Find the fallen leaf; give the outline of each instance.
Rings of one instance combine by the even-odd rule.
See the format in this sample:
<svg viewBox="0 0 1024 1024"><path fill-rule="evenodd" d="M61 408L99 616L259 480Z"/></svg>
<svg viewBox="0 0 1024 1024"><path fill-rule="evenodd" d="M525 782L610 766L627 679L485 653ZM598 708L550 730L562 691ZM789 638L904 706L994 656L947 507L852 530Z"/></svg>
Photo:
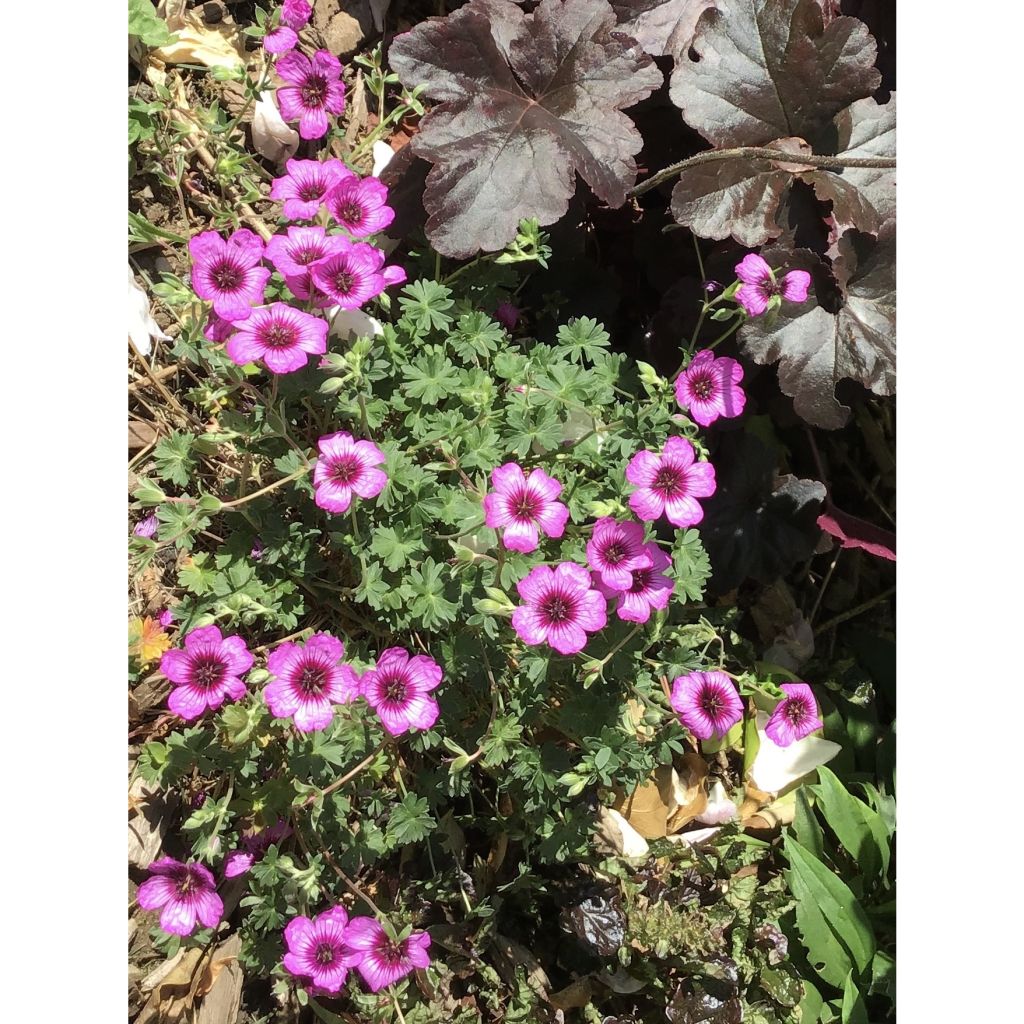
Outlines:
<svg viewBox="0 0 1024 1024"><path fill-rule="evenodd" d="M695 820L706 825L720 825L737 817L737 808L735 803L728 795L723 784L720 780L715 780L708 794L705 810Z"/></svg>
<svg viewBox="0 0 1024 1024"><path fill-rule="evenodd" d="M207 67L245 68L246 64L244 42L237 25L222 22L211 26L205 24L200 14L193 10L169 14L167 20L168 27L177 37L177 41L153 51L153 56L166 64L202 64Z"/></svg>
<svg viewBox="0 0 1024 1024"><path fill-rule="evenodd" d="M151 445L157 438L157 430L147 422L139 420L129 420L128 427L128 451L137 451Z"/></svg>
<svg viewBox="0 0 1024 1024"><path fill-rule="evenodd" d="M261 92L259 101L255 104L251 129L252 133L253 146L259 154L274 162L281 164L294 154L300 142L299 134L283 121L276 103L276 93L272 91Z"/></svg>
<svg viewBox="0 0 1024 1024"><path fill-rule="evenodd" d="M649 852L649 846L647 842L619 812L613 808L601 806L598 811L598 828L595 834L595 840L604 843L606 848L617 854L630 859L635 858L641 859L646 858Z"/></svg>
<svg viewBox="0 0 1024 1024"><path fill-rule="evenodd" d="M237 958L241 948L241 937L236 933L219 945L203 975L196 993L203 997L194 1024L234 1024L239 1013L244 975Z"/></svg>
<svg viewBox="0 0 1024 1024"><path fill-rule="evenodd" d="M148 990L150 995L133 1024L147 1024L151 1021L157 1021L161 1024L171 1024L182 1019L195 1000L195 989L203 974L198 968L204 952L200 947L182 950L144 980L139 986L144 992Z"/></svg>
<svg viewBox="0 0 1024 1024"><path fill-rule="evenodd" d="M145 666L157 660L171 646L171 640L156 620L150 617L132 619L129 623L129 654L137 657L141 666Z"/></svg>
<svg viewBox="0 0 1024 1024"><path fill-rule="evenodd" d="M630 826L644 838L660 838L677 831L705 810L707 803L706 783L707 765L703 758L695 754L686 754L684 758L683 777L672 766L664 765L657 767L648 781L638 786L629 795L619 790L613 808L619 812Z"/></svg>
<svg viewBox="0 0 1024 1024"><path fill-rule="evenodd" d="M862 549L875 556L896 562L896 534L871 523L848 514L832 506L829 510L818 518L817 525L823 530L840 541L842 548Z"/></svg>
<svg viewBox="0 0 1024 1024"><path fill-rule="evenodd" d="M559 991L550 993L549 998L550 1003L558 1009L563 1010L586 1007L590 1002L592 995L592 987L590 976L587 975L571 983Z"/></svg>
<svg viewBox="0 0 1024 1024"><path fill-rule="evenodd" d="M152 350L152 338L162 341L171 341L170 337L164 333L151 315L149 298L136 282L133 270L129 264L128 271L128 335L140 354L148 357Z"/></svg>

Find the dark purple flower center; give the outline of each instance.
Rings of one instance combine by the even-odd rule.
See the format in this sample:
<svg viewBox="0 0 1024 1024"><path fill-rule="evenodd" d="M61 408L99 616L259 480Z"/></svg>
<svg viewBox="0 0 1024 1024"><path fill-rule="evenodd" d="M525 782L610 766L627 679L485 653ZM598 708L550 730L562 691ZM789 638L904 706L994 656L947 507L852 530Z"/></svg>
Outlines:
<svg viewBox="0 0 1024 1024"><path fill-rule="evenodd" d="M177 884L177 892L180 897L188 897L195 889L199 888L199 880L193 876L192 872L188 871Z"/></svg>
<svg viewBox="0 0 1024 1024"><path fill-rule="evenodd" d="M712 397L715 391L715 385L713 379L709 376L702 375L691 381L691 387L694 393L699 399L706 400Z"/></svg>
<svg viewBox="0 0 1024 1024"><path fill-rule="evenodd" d="M269 348L285 348L294 345L296 341L296 330L290 325L279 322L272 322L262 333L262 339Z"/></svg>
<svg viewBox="0 0 1024 1024"><path fill-rule="evenodd" d="M652 489L661 492L667 498L682 494L684 490L684 474L674 466L662 466L658 471L652 484Z"/></svg>
<svg viewBox="0 0 1024 1024"><path fill-rule="evenodd" d="M402 703L406 700L407 692L407 683L401 676L395 675L385 678L380 684L385 700L394 703Z"/></svg>
<svg viewBox="0 0 1024 1024"><path fill-rule="evenodd" d="M397 966L402 964L404 959L404 943L395 943L388 939L384 939L380 944L378 948L378 955L390 966Z"/></svg>
<svg viewBox="0 0 1024 1024"><path fill-rule="evenodd" d="M767 297L771 297L781 293L781 287L773 277L766 275L761 281L759 286Z"/></svg>
<svg viewBox="0 0 1024 1024"><path fill-rule="evenodd" d="M806 704L802 699L796 698L789 698L785 703L783 711L784 717L795 727L799 727L810 715L809 710Z"/></svg>
<svg viewBox="0 0 1024 1024"><path fill-rule="evenodd" d="M323 253L320 249L314 248L305 248L297 252L294 256L294 260L297 264L305 266L313 262L322 257Z"/></svg>
<svg viewBox="0 0 1024 1024"><path fill-rule="evenodd" d="M338 219L353 225L357 225L361 223L364 217L364 211L362 206L355 200L348 200L339 210L340 215Z"/></svg>
<svg viewBox="0 0 1024 1024"><path fill-rule="evenodd" d="M359 465L353 458L345 458L332 463L330 475L332 479L338 483L347 484L351 483L358 475L359 471Z"/></svg>
<svg viewBox="0 0 1024 1024"><path fill-rule="evenodd" d="M315 949L314 958L316 963L321 966L328 966L334 963L336 956L336 952L335 947L330 943L325 941L319 943Z"/></svg>
<svg viewBox="0 0 1024 1024"><path fill-rule="evenodd" d="M536 517L540 509L540 502L539 498L528 490L523 490L513 498L512 505L514 513L518 518L526 520L531 520Z"/></svg>
<svg viewBox="0 0 1024 1024"><path fill-rule="evenodd" d="M610 566L615 566L625 558L626 553L620 542L616 541L608 545L604 551L604 559Z"/></svg>
<svg viewBox="0 0 1024 1024"><path fill-rule="evenodd" d="M551 624L560 624L574 618L575 610L575 602L567 595L556 593L545 598L540 605L541 610Z"/></svg>
<svg viewBox="0 0 1024 1024"><path fill-rule="evenodd" d="M215 285L220 291L229 292L236 290L242 283L244 275L241 270L227 259L218 263L212 268L210 275Z"/></svg>
<svg viewBox="0 0 1024 1024"><path fill-rule="evenodd" d="M720 693L714 689L704 689L701 694L699 700L700 707L709 718L716 720L720 717L725 707L725 703Z"/></svg>
<svg viewBox="0 0 1024 1024"><path fill-rule="evenodd" d="M315 695L320 695L326 683L326 670L322 666L307 664L302 669L299 675L298 684L304 693Z"/></svg>
<svg viewBox="0 0 1024 1024"><path fill-rule="evenodd" d="M300 90L303 103L307 108L318 108L324 104L328 86L327 80L322 76L313 74L306 78Z"/></svg>
<svg viewBox="0 0 1024 1024"><path fill-rule="evenodd" d="M220 683L226 667L221 660L212 656L201 656L193 662L192 678L193 684L201 688L208 688Z"/></svg>
<svg viewBox="0 0 1024 1024"><path fill-rule="evenodd" d="M321 182L317 181L315 182L308 182L301 185L298 189L298 194L300 199L306 202L318 201L322 197L324 190Z"/></svg>
<svg viewBox="0 0 1024 1024"><path fill-rule="evenodd" d="M639 593L644 591L649 587L653 574L653 570L649 569L633 570L632 582L630 589L630 593Z"/></svg>
<svg viewBox="0 0 1024 1024"><path fill-rule="evenodd" d="M355 282L355 275L346 269L338 272L331 279L336 292L343 295L347 295L351 290Z"/></svg>

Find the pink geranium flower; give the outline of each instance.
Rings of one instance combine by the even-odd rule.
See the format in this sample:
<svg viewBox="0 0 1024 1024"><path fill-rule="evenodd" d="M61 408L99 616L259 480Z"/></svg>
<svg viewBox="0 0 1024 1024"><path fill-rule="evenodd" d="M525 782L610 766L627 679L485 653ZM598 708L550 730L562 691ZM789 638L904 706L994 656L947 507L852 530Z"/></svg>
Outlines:
<svg viewBox="0 0 1024 1024"><path fill-rule="evenodd" d="M334 187L347 179L354 179L358 176L340 160L332 159L321 161L290 158L286 164L287 174L272 181L270 198L284 201L283 212L285 217L294 220L312 219L316 216L325 197ZM279 239L275 236L268 244L268 257L272 259L269 248Z"/></svg>
<svg viewBox="0 0 1024 1024"><path fill-rule="evenodd" d="M503 301L497 307L494 314L494 318L510 333L515 330L520 316L520 310L515 305L508 301Z"/></svg>
<svg viewBox="0 0 1024 1024"><path fill-rule="evenodd" d="M159 615L157 620L161 627L166 629L174 625L174 612L169 608L165 608Z"/></svg>
<svg viewBox="0 0 1024 1024"><path fill-rule="evenodd" d="M351 950L347 941L348 914L342 906L337 906L312 918L301 916L293 918L285 928L284 937L287 949L282 964L290 974L303 980L311 994L335 994L340 991L347 977L348 967L345 961Z"/></svg>
<svg viewBox="0 0 1024 1024"><path fill-rule="evenodd" d="M159 526L159 520L155 513L153 513L138 521L133 529L133 535L147 539L152 539L156 536Z"/></svg>
<svg viewBox="0 0 1024 1024"><path fill-rule="evenodd" d="M732 682L722 671L692 672L673 681L670 704L678 714L683 724L700 740L724 736L743 716L743 704Z"/></svg>
<svg viewBox="0 0 1024 1024"><path fill-rule="evenodd" d="M247 873L255 862L263 857L269 848L292 834L291 826L283 819L279 819L276 824L263 829L251 835L243 837L241 841L242 849L231 852L225 860L224 873L225 878L231 878Z"/></svg>
<svg viewBox="0 0 1024 1024"><path fill-rule="evenodd" d="M303 733L326 728L333 720L333 705L347 703L359 694L359 679L349 665L342 664L344 645L328 633L318 633L310 637L304 645L288 642L278 645L268 658L267 669L274 678L264 690L264 697L273 715L278 718L293 718L296 729Z"/></svg>
<svg viewBox="0 0 1024 1024"><path fill-rule="evenodd" d="M775 708L765 727L765 733L777 746L785 747L819 729L823 728L823 722L819 715L819 710L811 689L806 683L784 683L779 686L787 696Z"/></svg>
<svg viewBox="0 0 1024 1024"><path fill-rule="evenodd" d="M267 243L266 256L287 280L293 277L308 275L309 267L334 252L340 251L345 240L340 236L328 236L323 226L290 226L285 234L277 234Z"/></svg>
<svg viewBox="0 0 1024 1024"><path fill-rule="evenodd" d="M194 629L184 637L184 649L167 650L161 657L160 670L175 686L168 699L168 708L187 721L197 718L208 709L216 710L229 698L237 700L245 696L246 688L240 677L252 667L254 658L240 636L223 637L219 628L215 624Z"/></svg>
<svg viewBox="0 0 1024 1024"><path fill-rule="evenodd" d="M598 575L600 582L612 592L627 591L633 584L633 571L652 565L650 550L644 545L644 528L638 523L630 521L621 523L610 517L598 518L586 549L589 564Z"/></svg>
<svg viewBox="0 0 1024 1024"><path fill-rule="evenodd" d="M262 43L267 53L278 55L293 50L298 40L297 32L286 26L280 24L276 29L266 34Z"/></svg>
<svg viewBox="0 0 1024 1024"><path fill-rule="evenodd" d="M277 100L284 121L299 121L299 136L304 139L320 139L329 129L328 113L340 115L345 109L345 88L340 80L341 66L337 58L325 50L318 50L311 59L296 51L290 52L277 62L276 69L279 76L288 84L277 89Z"/></svg>
<svg viewBox="0 0 1024 1024"><path fill-rule="evenodd" d="M375 667L364 674L361 682L363 695L379 716L386 731L394 737L412 728L429 729L439 717L439 707L435 699L428 694L442 682L443 670L431 657L423 655L411 656L403 648L388 648L379 655Z"/></svg>
<svg viewBox="0 0 1024 1024"><path fill-rule="evenodd" d="M264 245L257 235L246 229L238 229L226 241L215 231L202 232L190 240L189 249L193 262L191 280L193 289L200 298L212 302L214 311L220 317L228 321L243 320L249 316L252 307L262 302L266 285L271 273L269 269L260 266L264 252Z"/></svg>
<svg viewBox="0 0 1024 1024"><path fill-rule="evenodd" d="M382 491L387 482L387 473L374 467L386 462L386 456L378 446L367 440L355 440L348 432L339 432L319 438L318 446L321 455L314 470L315 502L319 507L334 513L343 513L349 508L353 493L364 499L374 497Z"/></svg>
<svg viewBox="0 0 1024 1024"><path fill-rule="evenodd" d="M629 498L630 507L641 520L654 521L664 513L676 527L685 527L697 524L703 519L703 510L696 499L713 495L716 487L714 467L708 462L696 462L693 445L683 437L669 437L665 444L663 454L659 456L649 451L638 452L629 462L625 474L628 481L638 488Z"/></svg>
<svg viewBox="0 0 1024 1024"><path fill-rule="evenodd" d="M620 588L609 586L603 582L598 582L598 589L607 597L616 599L614 607L618 617L625 621L644 623L649 620L652 609L663 609L667 607L673 591L674 582L662 572L671 565L671 558L654 542L644 546L649 565L632 570L630 585L622 592Z"/></svg>
<svg viewBox="0 0 1024 1024"><path fill-rule="evenodd" d="M538 526L548 537L557 538L562 537L569 514L567 506L558 500L563 485L539 468L533 470L527 479L518 464L509 462L493 470L491 474L492 490L484 496L485 524L492 528L503 528L502 542L507 549L527 553L538 547Z"/></svg>
<svg viewBox="0 0 1024 1024"><path fill-rule="evenodd" d="M255 309L250 317L240 324L239 328L226 344L226 354L239 366L260 360L274 373L282 374L297 371L307 365L309 355L323 355L327 349L328 323L321 318L301 311L281 302L275 302L269 306Z"/></svg>
<svg viewBox="0 0 1024 1024"><path fill-rule="evenodd" d="M354 177L337 184L325 197L324 203L327 210L342 227L355 237L365 237L384 230L394 220L395 211L387 205L388 189L377 178L369 177L360 180Z"/></svg>
<svg viewBox="0 0 1024 1024"><path fill-rule="evenodd" d="M697 353L675 383L675 395L681 407L688 411L693 420L702 426L708 426L720 417L729 418L739 416L744 409L746 396L739 384L743 377L743 368L739 362L729 357L715 357L711 351L705 349Z"/></svg>
<svg viewBox="0 0 1024 1024"><path fill-rule="evenodd" d="M313 283L330 300L330 304L339 306L343 309L356 309L383 292L386 287L406 281L406 274L403 268L395 266L384 267L385 255L382 251L366 243L352 243L340 237L338 250L311 267Z"/></svg>
<svg viewBox="0 0 1024 1024"><path fill-rule="evenodd" d="M519 637L528 645L547 643L562 655L576 654L583 649L587 640L586 634L601 630L607 623L607 606L604 597L592 587L590 574L582 567L570 562L562 562L554 569L545 565L536 566L516 587L524 603L513 611L512 623Z"/></svg>
<svg viewBox="0 0 1024 1024"><path fill-rule="evenodd" d="M167 856L152 863L149 868L152 875L137 890L138 905L147 910L161 909L159 925L167 933L180 936L191 935L198 921L205 927L215 928L223 916L223 902L216 892L216 884L210 871L201 863L182 863Z"/></svg>
<svg viewBox="0 0 1024 1024"><path fill-rule="evenodd" d="M203 331L204 338L215 343L224 343L236 329L236 324L243 321L229 321L219 316L212 308L208 314Z"/></svg>
<svg viewBox="0 0 1024 1024"><path fill-rule="evenodd" d="M399 943L391 940L380 923L370 917L356 917L351 920L346 931L346 939L351 951L345 956L345 963L349 966L355 966L371 991L375 992L401 979L416 969L425 969L431 962L427 950L431 941L427 932L413 932Z"/></svg>
<svg viewBox="0 0 1024 1024"><path fill-rule="evenodd" d="M811 279L810 274L802 270L794 270L787 273L779 283L774 272L760 255L750 253L735 268L737 276L743 283L736 293L736 300L750 316L758 316L764 313L772 300L778 297L777 304L783 299L798 303L806 300Z"/></svg>

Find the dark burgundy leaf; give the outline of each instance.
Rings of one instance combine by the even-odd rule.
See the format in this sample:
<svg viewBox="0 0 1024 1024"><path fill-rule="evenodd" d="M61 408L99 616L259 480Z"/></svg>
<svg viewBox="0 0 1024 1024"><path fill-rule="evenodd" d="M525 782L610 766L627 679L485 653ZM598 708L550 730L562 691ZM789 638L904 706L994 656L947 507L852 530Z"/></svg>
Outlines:
<svg viewBox="0 0 1024 1024"><path fill-rule="evenodd" d="M642 100L663 82L661 72L632 39L618 31L614 12L606 0L543 0L531 15L506 0L473 0L444 19L431 18L395 39L389 53L391 65L407 87L423 85L428 96L440 102L423 119L410 147L433 165L426 185L427 234L436 250L453 257L468 257L478 250L497 251L514 238L520 220L531 216L547 226L566 213L578 172L600 199L612 206L621 205L636 176L635 154L642 148L642 138L621 110Z"/></svg>
<svg viewBox="0 0 1024 1024"><path fill-rule="evenodd" d="M892 395L895 391L895 231L890 223L876 242L852 230L841 236L833 269L846 301L835 315L821 306L820 279L824 264L808 250L785 251L769 249L761 253L773 267L784 261L788 268L801 267L810 271L815 284L805 303L797 304L784 303L774 319L751 319L737 333L743 353L762 365L777 362L781 391L793 398L796 412L811 424L832 430L845 424L849 410L835 399L835 386L845 378L853 379L879 395Z"/></svg>
<svg viewBox="0 0 1024 1024"><path fill-rule="evenodd" d="M703 11L715 5L715 0L612 0L612 6L618 18L620 28L638 41L645 52L655 56L676 56L688 49L698 21Z"/></svg>
<svg viewBox="0 0 1024 1024"><path fill-rule="evenodd" d="M770 923L765 923L754 929L754 938L758 947L767 951L767 960L770 965L775 966L783 962L788 956L788 938L778 927Z"/></svg>
<svg viewBox="0 0 1024 1024"><path fill-rule="evenodd" d="M817 524L822 530L841 541L841 548L859 548L878 557L896 561L896 535L871 523L843 512L833 506L825 513L818 517Z"/></svg>
<svg viewBox="0 0 1024 1024"><path fill-rule="evenodd" d="M600 957L615 956L625 939L626 921L617 900L599 896L592 896L578 904L567 909L562 915L563 923Z"/></svg>
<svg viewBox="0 0 1024 1024"><path fill-rule="evenodd" d="M715 495L704 502L705 515L699 529L713 569L712 586L717 594L732 589L748 578L770 582L812 553L820 535L815 520L826 490L822 483L788 475L776 476L775 457L767 446L754 435L741 431L721 435L711 459L716 469L717 489Z"/></svg>
<svg viewBox="0 0 1024 1024"><path fill-rule="evenodd" d="M692 45L699 59L681 54L671 80L670 96L687 122L716 146L762 145L779 138L799 136L812 144L833 117L855 100L872 94L881 79L875 67L876 46L865 25L855 18L837 17L825 28L820 7L814 0L730 0L728 10L710 9L701 16Z"/></svg>
<svg viewBox="0 0 1024 1024"><path fill-rule="evenodd" d="M702 989L699 984L695 983L691 987L681 986L665 1009L666 1019L672 1024L733 1024L742 1024L743 1016L742 1004L737 996L722 999Z"/></svg>

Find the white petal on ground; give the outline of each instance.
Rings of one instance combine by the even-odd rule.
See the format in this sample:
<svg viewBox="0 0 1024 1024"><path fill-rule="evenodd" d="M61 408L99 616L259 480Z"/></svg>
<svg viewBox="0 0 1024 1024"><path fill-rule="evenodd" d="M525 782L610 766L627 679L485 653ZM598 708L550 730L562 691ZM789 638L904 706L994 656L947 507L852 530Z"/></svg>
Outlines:
<svg viewBox="0 0 1024 1024"><path fill-rule="evenodd" d="M598 811L599 835L619 854L628 858L645 858L649 851L648 843L619 812L609 807L601 806Z"/></svg>
<svg viewBox="0 0 1024 1024"><path fill-rule="evenodd" d="M259 154L276 163L282 163L294 154L298 147L300 140L298 133L287 125L283 120L278 109L274 91L265 91L260 94L260 100L255 104L252 125L253 146Z"/></svg>
<svg viewBox="0 0 1024 1024"><path fill-rule="evenodd" d="M703 842L711 838L721 831L720 826L712 827L684 832L666 836L665 839L669 842L686 846L693 846Z"/></svg>
<svg viewBox="0 0 1024 1024"><path fill-rule="evenodd" d="M373 159L372 176L379 177L381 173L387 166L394 157L395 152L388 143L379 140L373 143L372 151Z"/></svg>
<svg viewBox="0 0 1024 1024"><path fill-rule="evenodd" d="M764 731L770 715L760 710L755 717L760 746L749 773L751 783L764 793L778 793L810 772L834 758L842 748L839 744L811 735L786 747L779 747L769 739Z"/></svg>
<svg viewBox="0 0 1024 1024"><path fill-rule="evenodd" d="M720 780L716 780L709 790L707 807L703 813L697 816L696 821L708 825L721 825L737 816L737 805L729 798L724 786Z"/></svg>
<svg viewBox="0 0 1024 1024"><path fill-rule="evenodd" d="M325 312L330 325L329 336L343 340L347 340L358 337L371 337L383 335L383 329L380 323L360 309L352 309L346 310L339 307L330 307Z"/></svg>
<svg viewBox="0 0 1024 1024"><path fill-rule="evenodd" d="M129 316L128 335L141 355L148 357L152 350L151 338L163 341L171 341L170 337L163 333L151 315L149 300L146 294L136 283L130 264L128 270L128 312Z"/></svg>

